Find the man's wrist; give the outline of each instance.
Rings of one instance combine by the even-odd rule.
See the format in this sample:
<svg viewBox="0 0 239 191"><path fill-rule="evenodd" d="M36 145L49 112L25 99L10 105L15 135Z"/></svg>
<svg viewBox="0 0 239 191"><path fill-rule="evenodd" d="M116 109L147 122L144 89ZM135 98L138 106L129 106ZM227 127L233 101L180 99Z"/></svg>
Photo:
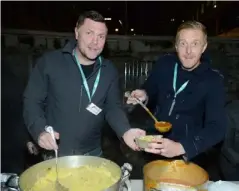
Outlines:
<svg viewBox="0 0 239 191"><path fill-rule="evenodd" d="M186 153L184 149L184 148L181 143L178 143L178 156L183 155L187 154Z"/></svg>
<svg viewBox="0 0 239 191"><path fill-rule="evenodd" d="M146 97L144 101L142 102L146 105L147 105L149 100L149 98L145 89L142 89L142 91L144 91Z"/></svg>
<svg viewBox="0 0 239 191"><path fill-rule="evenodd" d="M127 132L131 129L128 129L123 133L122 138L124 141L126 134L127 136Z"/></svg>

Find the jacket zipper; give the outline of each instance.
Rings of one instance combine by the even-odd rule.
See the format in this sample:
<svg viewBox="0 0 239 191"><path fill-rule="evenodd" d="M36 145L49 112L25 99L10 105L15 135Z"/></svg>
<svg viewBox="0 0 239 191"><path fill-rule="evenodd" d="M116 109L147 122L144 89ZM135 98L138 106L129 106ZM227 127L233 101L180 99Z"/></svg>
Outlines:
<svg viewBox="0 0 239 191"><path fill-rule="evenodd" d="M167 115L171 116L173 110L176 102L176 101L175 97L172 102L171 106L169 110L169 114Z"/></svg>
<svg viewBox="0 0 239 191"><path fill-rule="evenodd" d="M81 108L82 96L82 90L83 86L81 84L80 97L79 110L79 112L81 112Z"/></svg>
<svg viewBox="0 0 239 191"><path fill-rule="evenodd" d="M186 124L186 137L188 137L188 124Z"/></svg>

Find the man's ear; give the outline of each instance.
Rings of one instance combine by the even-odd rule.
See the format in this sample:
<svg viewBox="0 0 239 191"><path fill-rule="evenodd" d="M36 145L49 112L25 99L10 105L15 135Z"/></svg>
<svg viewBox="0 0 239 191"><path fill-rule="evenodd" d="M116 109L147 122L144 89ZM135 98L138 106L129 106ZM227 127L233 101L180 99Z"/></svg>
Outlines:
<svg viewBox="0 0 239 191"><path fill-rule="evenodd" d="M205 45L204 45L202 53L204 53L204 52L206 49L208 44L206 42Z"/></svg>
<svg viewBox="0 0 239 191"><path fill-rule="evenodd" d="M79 34L79 28L75 27L75 31L74 29L75 33L75 38L77 41Z"/></svg>

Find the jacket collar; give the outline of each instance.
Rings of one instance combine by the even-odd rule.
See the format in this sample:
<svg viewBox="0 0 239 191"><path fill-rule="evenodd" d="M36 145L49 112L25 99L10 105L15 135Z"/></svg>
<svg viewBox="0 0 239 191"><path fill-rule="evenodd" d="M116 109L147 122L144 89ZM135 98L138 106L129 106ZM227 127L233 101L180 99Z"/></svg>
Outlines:
<svg viewBox="0 0 239 191"><path fill-rule="evenodd" d="M191 74L199 75L203 73L207 70L211 68L211 62L210 58L208 54L202 54L200 61L201 61L200 65L198 67L191 71L193 73ZM176 53L174 54L175 60L179 65L183 65L182 64L178 57Z"/></svg>

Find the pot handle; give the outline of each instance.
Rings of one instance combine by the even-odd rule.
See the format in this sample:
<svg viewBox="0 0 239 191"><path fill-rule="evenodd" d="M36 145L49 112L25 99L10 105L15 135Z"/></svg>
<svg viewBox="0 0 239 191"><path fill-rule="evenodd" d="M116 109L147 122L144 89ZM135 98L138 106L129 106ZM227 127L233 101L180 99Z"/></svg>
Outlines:
<svg viewBox="0 0 239 191"><path fill-rule="evenodd" d="M5 185L13 191L20 191L19 186L19 176L18 176L15 174L14 174L8 178L5 184Z"/></svg>
<svg viewBox="0 0 239 191"><path fill-rule="evenodd" d="M122 175L120 182L120 186L119 191L124 191L124 188L128 189L127 190L127 191L131 191L131 187L129 179L130 175L131 170L132 172L132 165L128 163L123 163L125 164L121 167Z"/></svg>

